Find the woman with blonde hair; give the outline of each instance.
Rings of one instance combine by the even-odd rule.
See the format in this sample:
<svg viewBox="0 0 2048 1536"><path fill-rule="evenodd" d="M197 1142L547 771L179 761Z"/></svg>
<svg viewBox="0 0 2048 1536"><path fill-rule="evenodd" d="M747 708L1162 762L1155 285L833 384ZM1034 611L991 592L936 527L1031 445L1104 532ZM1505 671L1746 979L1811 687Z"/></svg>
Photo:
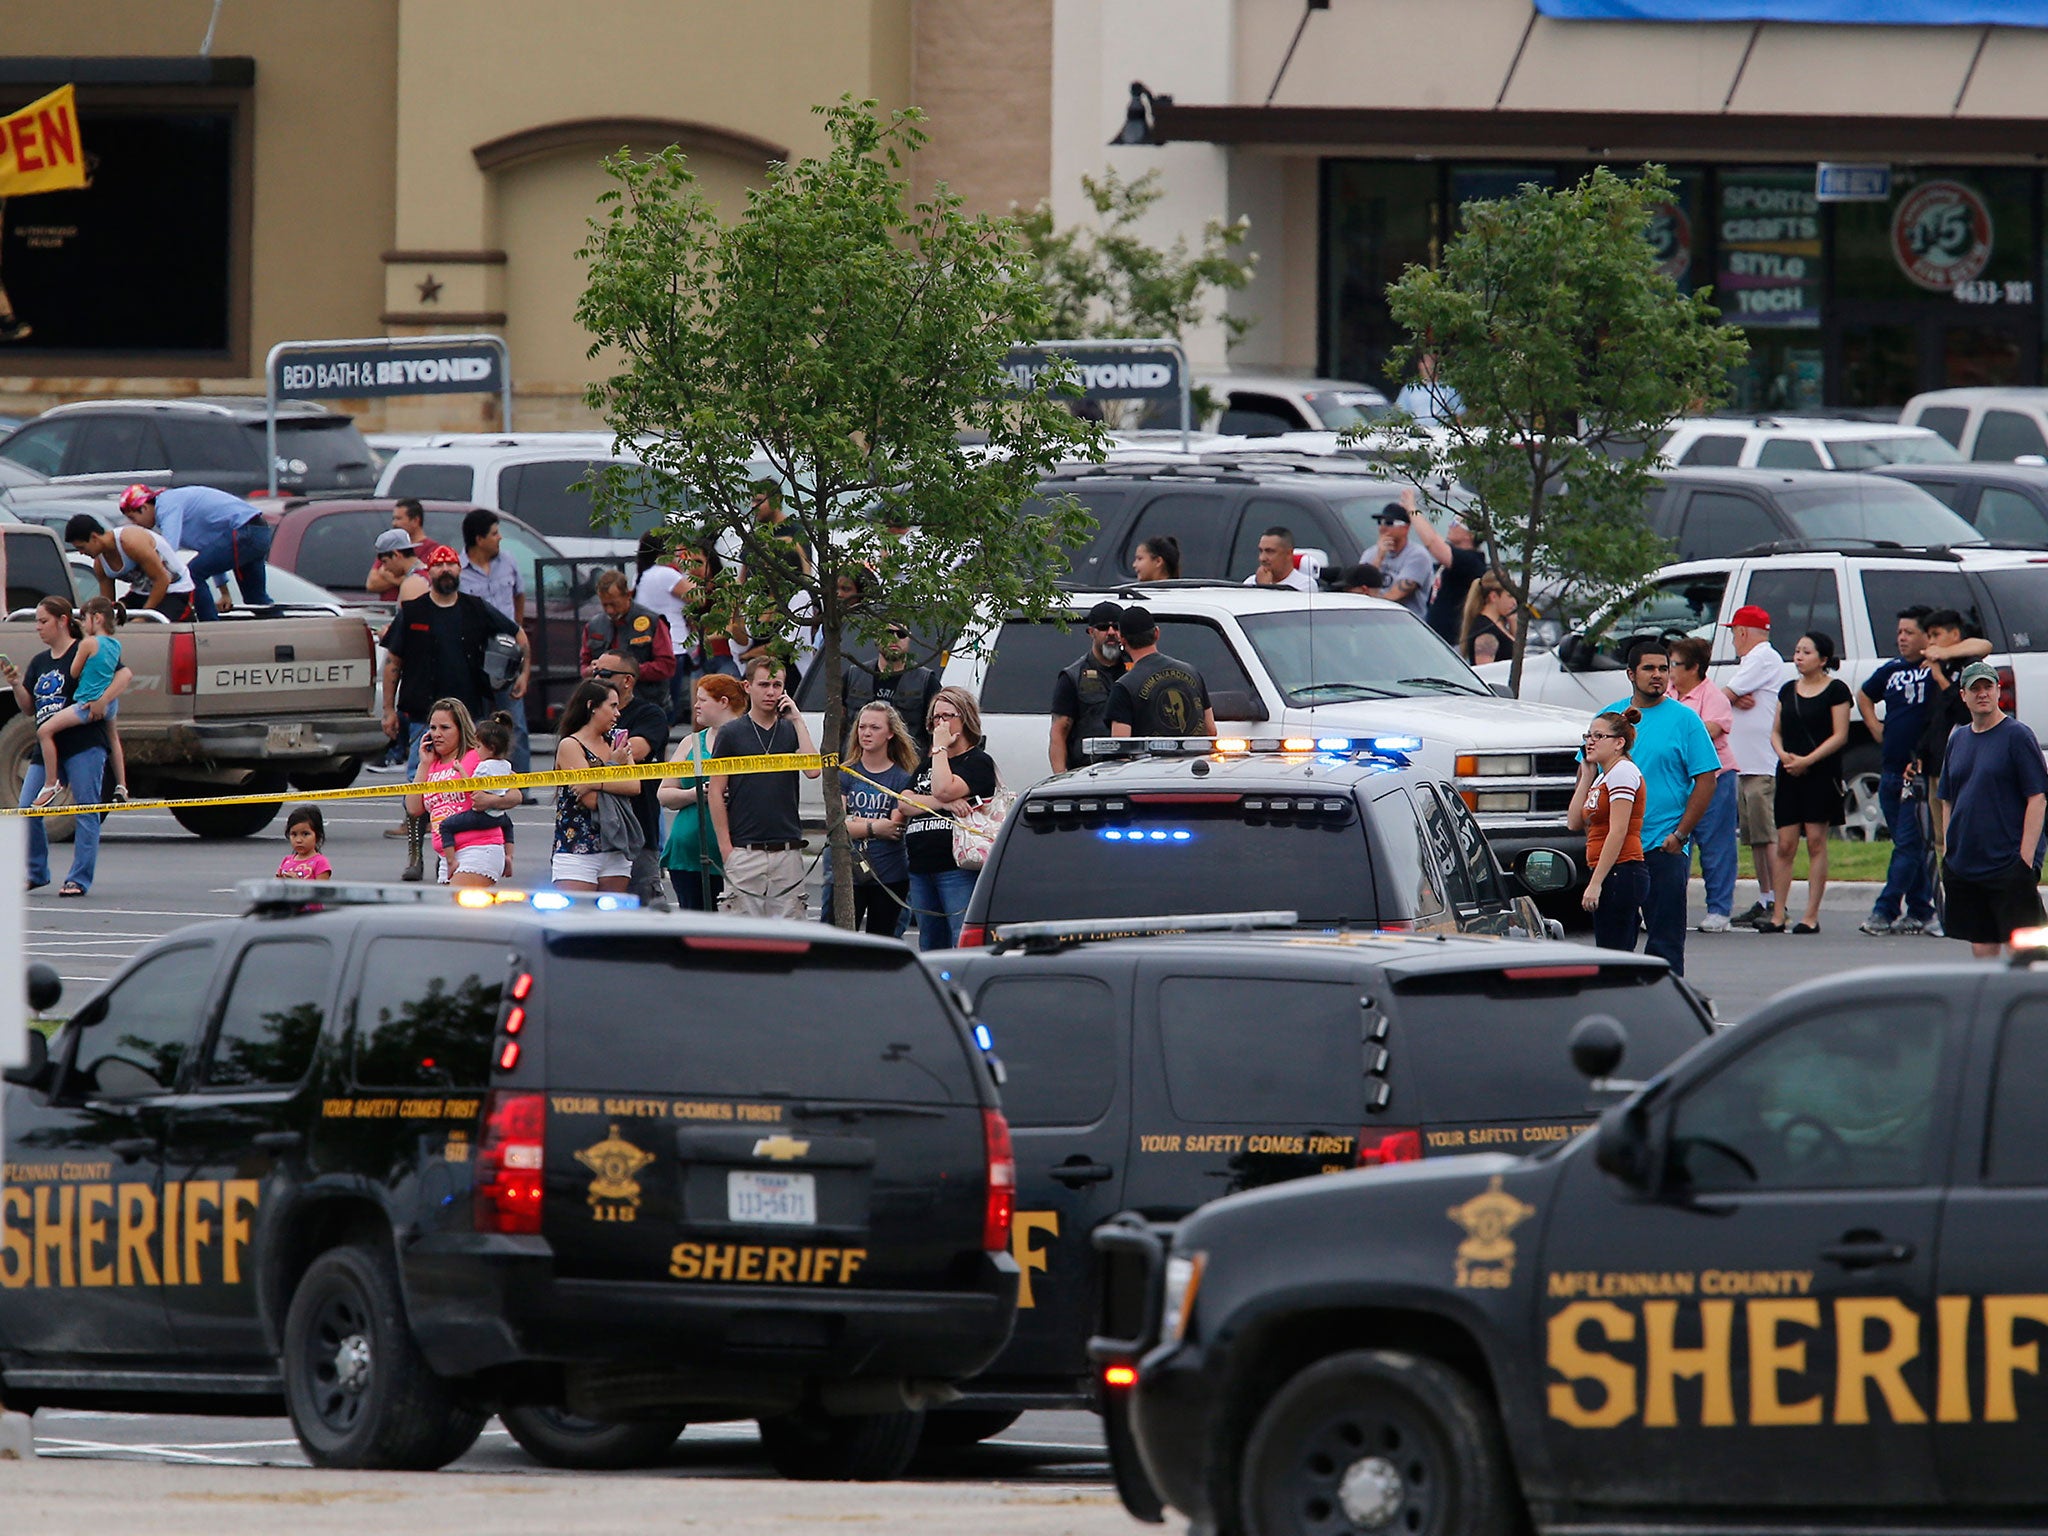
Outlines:
<svg viewBox="0 0 2048 1536"><path fill-rule="evenodd" d="M440 882L457 887L488 888L504 877L506 847L504 830L494 825L457 831L445 847L440 828L450 817L475 809L502 810L519 799L519 791L495 793L429 791L406 797L407 814L428 816L431 842L440 855ZM422 742L420 781L473 778L482 759L472 718L462 701L445 697L433 702Z"/></svg>
<svg viewBox="0 0 2048 1536"><path fill-rule="evenodd" d="M860 708L849 729L842 760L860 775L840 774L854 865L855 930L887 937L896 936L899 917L908 907L910 875L903 842L905 816L900 797L910 784L919 764L919 748L899 712L886 701L873 701Z"/></svg>
<svg viewBox="0 0 2048 1536"><path fill-rule="evenodd" d="M957 944L962 918L976 879L975 871L960 869L953 856L952 835L958 817L973 805L997 794L999 780L995 764L984 748L980 712L972 693L950 685L935 692L926 710L932 743L931 754L919 768L902 802L908 821L905 831L910 897L918 918L921 950L948 948Z"/></svg>
<svg viewBox="0 0 2048 1536"><path fill-rule="evenodd" d="M1516 651L1511 620L1519 603L1496 571L1488 570L1473 582L1466 595L1461 620L1459 650L1466 660L1476 665L1488 662L1511 660Z"/></svg>

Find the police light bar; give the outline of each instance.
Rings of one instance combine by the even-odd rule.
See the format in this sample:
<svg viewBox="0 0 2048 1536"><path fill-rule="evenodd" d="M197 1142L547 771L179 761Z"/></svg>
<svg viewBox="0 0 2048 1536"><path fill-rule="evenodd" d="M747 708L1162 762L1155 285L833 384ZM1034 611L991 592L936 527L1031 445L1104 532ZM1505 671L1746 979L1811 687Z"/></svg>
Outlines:
<svg viewBox="0 0 2048 1536"><path fill-rule="evenodd" d="M332 908L368 906L455 906L472 909L516 905L539 911L560 911L575 908L610 912L638 909L640 898L625 893L573 893L546 889L530 891L513 888L453 888L439 885L295 880L269 878L240 881L235 890L250 913L324 910Z"/></svg>
<svg viewBox="0 0 2048 1536"><path fill-rule="evenodd" d="M1370 755L1405 760L1407 754L1421 750L1422 740L1412 735L1345 736L1304 734L1279 737L1204 736L1153 738L1090 738L1081 744L1082 757L1099 760L1180 756L1235 756L1257 754L1303 754Z"/></svg>
<svg viewBox="0 0 2048 1536"><path fill-rule="evenodd" d="M1031 950L1051 950L1078 943L1105 941L1121 938L1207 932L1251 931L1258 929L1291 929L1300 926L1296 911L1264 910L1117 919L1104 918L1026 922L1001 925L994 933L990 952L998 954L1016 946Z"/></svg>

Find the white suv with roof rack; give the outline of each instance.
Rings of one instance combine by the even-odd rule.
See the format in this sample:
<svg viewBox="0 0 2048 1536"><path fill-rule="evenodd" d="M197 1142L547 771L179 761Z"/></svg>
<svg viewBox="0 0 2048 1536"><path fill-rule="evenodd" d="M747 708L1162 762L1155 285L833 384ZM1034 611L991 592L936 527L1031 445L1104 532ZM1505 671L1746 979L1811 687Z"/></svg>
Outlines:
<svg viewBox="0 0 2048 1536"><path fill-rule="evenodd" d="M1049 712L1057 673L1089 649L1082 618L1099 599L1147 607L1160 628L1159 649L1196 667L1207 682L1220 735L1231 737L1405 737L1420 743L1409 755L1437 776L1454 782L1505 868L1516 869L1521 855L1539 848L1569 849L1578 860L1583 842L1564 831L1584 717L1578 712L1514 700L1497 694L1433 631L1398 604L1351 594L1315 594L1215 581L1181 581L1070 593L1068 625L1014 618L990 627L979 639L953 645L942 661L942 682L967 688L980 701L986 742L1007 786L1018 791L1049 776ZM814 690L799 690L815 732L823 727ZM807 818L822 819L821 793L805 780Z"/></svg>
<svg viewBox="0 0 2048 1536"><path fill-rule="evenodd" d="M1774 469L1865 470L1896 463L1954 462L1960 455L1941 435L1922 427L1837 419L1765 416L1753 418L1687 418L1676 423L1661 447L1661 457L1674 466L1735 467Z"/></svg>

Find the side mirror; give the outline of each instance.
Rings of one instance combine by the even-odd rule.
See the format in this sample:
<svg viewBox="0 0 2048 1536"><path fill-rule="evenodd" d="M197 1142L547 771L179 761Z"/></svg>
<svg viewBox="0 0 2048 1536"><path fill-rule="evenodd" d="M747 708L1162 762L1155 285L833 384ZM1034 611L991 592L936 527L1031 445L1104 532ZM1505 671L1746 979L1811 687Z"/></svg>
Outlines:
<svg viewBox="0 0 2048 1536"><path fill-rule="evenodd" d="M1489 684L1491 692L1498 697L1512 699L1517 697L1507 683L1495 681Z"/></svg>
<svg viewBox="0 0 2048 1536"><path fill-rule="evenodd" d="M1600 1116L1595 1132L1594 1159L1596 1166L1628 1187L1641 1191L1650 1190L1654 1177L1655 1155L1640 1106L1632 1102L1611 1107Z"/></svg>
<svg viewBox="0 0 2048 1536"><path fill-rule="evenodd" d="M1581 1019L1572 1029L1568 1037L1568 1047L1573 1064L1582 1075L1597 1081L1609 1078L1624 1057L1628 1036L1620 1022L1609 1015L1595 1014Z"/></svg>
<svg viewBox="0 0 2048 1536"><path fill-rule="evenodd" d="M32 1011L38 1014L46 1013L61 1000L63 992L62 979L52 966L42 962L33 962L26 969L26 999Z"/></svg>
<svg viewBox="0 0 2048 1536"><path fill-rule="evenodd" d="M52 1073L47 1043L41 1031L31 1028L27 1033L25 1063L7 1068L0 1076L5 1082L34 1089L43 1089Z"/></svg>
<svg viewBox="0 0 2048 1536"><path fill-rule="evenodd" d="M1516 863L1516 876L1532 896L1568 890L1576 880L1575 864L1568 854L1553 849L1535 849L1524 853Z"/></svg>

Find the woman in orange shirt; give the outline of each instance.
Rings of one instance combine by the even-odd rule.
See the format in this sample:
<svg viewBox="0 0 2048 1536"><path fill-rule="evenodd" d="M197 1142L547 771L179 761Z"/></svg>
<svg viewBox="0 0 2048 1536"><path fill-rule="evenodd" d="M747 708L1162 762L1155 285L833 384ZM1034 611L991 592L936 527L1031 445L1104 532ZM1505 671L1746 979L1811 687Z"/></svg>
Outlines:
<svg viewBox="0 0 2048 1536"><path fill-rule="evenodd" d="M1598 714L1584 738L1584 753L1568 818L1570 830L1585 830L1591 872L1581 903L1593 916L1595 943L1600 948L1633 952L1649 883L1640 836L1645 807L1644 775L1629 757L1640 712L1632 707L1620 712Z"/></svg>

